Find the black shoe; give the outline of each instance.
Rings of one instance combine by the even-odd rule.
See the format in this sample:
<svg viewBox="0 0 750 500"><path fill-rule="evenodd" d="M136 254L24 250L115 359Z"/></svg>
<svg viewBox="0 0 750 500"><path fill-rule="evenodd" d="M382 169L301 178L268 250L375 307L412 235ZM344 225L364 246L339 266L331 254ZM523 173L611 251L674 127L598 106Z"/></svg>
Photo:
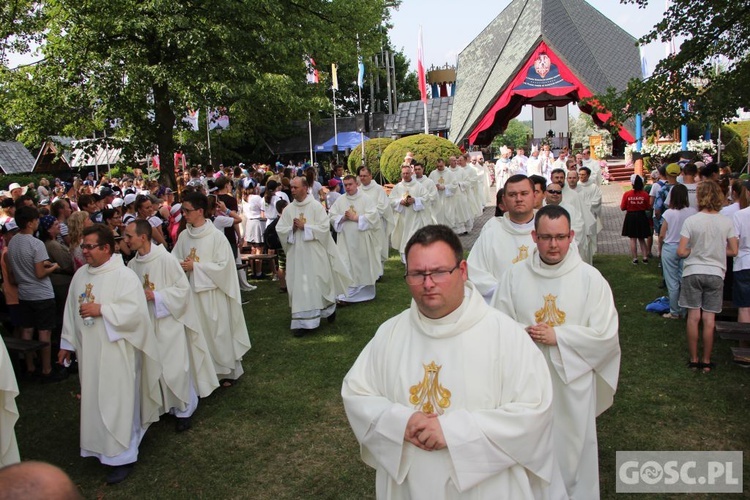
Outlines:
<svg viewBox="0 0 750 500"><path fill-rule="evenodd" d="M186 431L191 428L191 417L186 417L182 418L178 417L176 419L176 424L175 429L178 433Z"/></svg>
<svg viewBox="0 0 750 500"><path fill-rule="evenodd" d="M298 338L301 337L302 337L306 334L306 330L304 329L299 328L297 329L293 329L292 332L293 336Z"/></svg>
<svg viewBox="0 0 750 500"><path fill-rule="evenodd" d="M118 466L110 466L110 471L106 477L106 484L111 485L117 484L123 481L127 478L134 468L135 462L129 464Z"/></svg>
<svg viewBox="0 0 750 500"><path fill-rule="evenodd" d="M335 322L336 318L336 312L335 310L332 314L327 317L327 320L329 324L331 324Z"/></svg>

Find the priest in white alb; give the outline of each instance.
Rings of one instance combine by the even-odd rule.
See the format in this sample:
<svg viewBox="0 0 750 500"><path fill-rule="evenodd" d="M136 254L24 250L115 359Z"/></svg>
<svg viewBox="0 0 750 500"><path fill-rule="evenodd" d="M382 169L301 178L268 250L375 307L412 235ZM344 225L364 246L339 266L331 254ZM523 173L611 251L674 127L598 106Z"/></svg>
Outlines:
<svg viewBox="0 0 750 500"><path fill-rule="evenodd" d="M379 231L381 235L380 241L381 247L381 264L388 260L390 248L390 236L395 224L393 211L389 202L388 196L382 186L377 183L373 178L371 170L365 166L358 167L357 173L360 184L359 189L373 200L377 207L381 222Z"/></svg>
<svg viewBox="0 0 750 500"><path fill-rule="evenodd" d="M338 296L345 293L353 282L330 232L330 222L328 216L320 203L307 193L308 186L305 177L297 177L291 180L291 189L294 200L284 211L275 227L286 255L286 265L288 294L291 311L291 329L294 336L300 337L319 327L321 318L326 318L329 323L334 322L336 317L336 301Z"/></svg>
<svg viewBox="0 0 750 500"><path fill-rule="evenodd" d="M354 284L349 286L345 294L339 295L338 300L347 303L368 301L376 297L375 283L383 272L380 251L381 247L380 218L375 202L367 195L359 191L356 176L347 174L343 179L345 194L335 201L328 214L332 226L338 234L336 244L345 265L349 270Z"/></svg>
<svg viewBox="0 0 750 500"><path fill-rule="evenodd" d="M503 277L493 299L493 305L525 327L530 338L537 344L549 366L554 394L553 402L555 454L570 498L599 499L599 480L596 417L612 405L618 381L621 352L618 337L618 315L609 284L596 269L582 261L577 251L568 213L561 206L547 205L536 214L534 237L537 247L532 256L521 265L511 267Z"/></svg>
<svg viewBox="0 0 750 500"><path fill-rule="evenodd" d="M0 338L0 468L20 462L19 452L14 428L19 416L15 400L19 393L18 387L11 359L9 356L4 342Z"/></svg>
<svg viewBox="0 0 750 500"><path fill-rule="evenodd" d="M244 373L242 358L251 347L249 336L242 308L239 283L234 257L229 242L222 232L208 218L208 198L200 192L187 193L183 198L181 210L187 223L185 230L181 232L172 253L178 260L190 283L201 329L205 337L216 373L223 386L228 387Z"/></svg>
<svg viewBox="0 0 750 500"><path fill-rule="evenodd" d="M452 156L450 158L449 171L452 177L453 183L456 187L454 198L455 215L453 229L459 235L469 233L473 227L474 214L472 202L471 183L468 171L458 165L458 161L456 157Z"/></svg>
<svg viewBox="0 0 750 500"><path fill-rule="evenodd" d="M401 168L402 181L394 186L389 196L390 203L395 215L396 221L391 237L391 246L400 252L402 262L405 262L405 246L411 236L419 229L434 222L432 216L427 205L430 194L423 185L413 179L412 167L404 164Z"/></svg>
<svg viewBox="0 0 750 500"><path fill-rule="evenodd" d="M438 208L438 190L436 184L432 179L425 175L425 166L420 162L415 162L413 166L413 176L414 180L422 185L428 193L424 200L427 208L432 218L431 223L436 223L437 220L435 215Z"/></svg>
<svg viewBox="0 0 750 500"><path fill-rule="evenodd" d="M467 258L469 278L488 303L491 298L503 273L511 266L524 261L532 252L535 245L531 236L534 220L534 186L530 178L522 174L515 174L506 181L503 200L507 211L503 216L490 218L482 229Z"/></svg>
<svg viewBox="0 0 750 500"><path fill-rule="evenodd" d="M552 452L552 390L549 374L543 358L520 326L503 314L489 307L468 279L460 240L448 226L434 225L419 229L407 246L406 282L413 298L409 309L383 323L344 378L342 393L346 413L360 447L361 460L376 470L376 493L378 499L502 499L563 498L564 492Z"/></svg>
<svg viewBox="0 0 750 500"><path fill-rule="evenodd" d="M159 382L161 371L158 348L154 335L141 282L132 270L125 266L119 254L114 254L115 242L113 232L105 225L97 224L84 229L81 247L87 263L77 271L71 282L65 308L58 361L65 366L69 365L71 351L76 352L81 386L80 415L80 452L82 457L96 457L101 463L110 467L107 477L107 484L119 483L129 476L138 457L138 447L149 425L160 418L162 403Z"/></svg>
<svg viewBox="0 0 750 500"><path fill-rule="evenodd" d="M137 275L142 284L162 361L162 376L160 383L162 390L163 410L176 416L176 431L181 432L191 428L191 417L197 408L199 397L208 397L219 385L215 370L201 326L190 284L176 257L159 245L153 245L150 238L151 228L148 221L140 219L130 222L126 227L123 239L135 256L128 265Z"/></svg>
<svg viewBox="0 0 750 500"><path fill-rule="evenodd" d="M437 192L437 200L434 206L433 217L438 224L443 224L452 227L454 226L455 212L455 201L454 195L457 187L452 181L452 175L447 168L443 159L438 159L436 163L436 168L429 174L429 178L434 182Z"/></svg>

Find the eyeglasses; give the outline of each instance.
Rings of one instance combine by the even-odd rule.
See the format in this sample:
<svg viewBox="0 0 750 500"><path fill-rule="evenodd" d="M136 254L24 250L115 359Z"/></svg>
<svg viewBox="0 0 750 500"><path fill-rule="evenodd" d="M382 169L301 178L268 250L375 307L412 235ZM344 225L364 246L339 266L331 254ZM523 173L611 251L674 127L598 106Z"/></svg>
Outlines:
<svg viewBox="0 0 750 500"><path fill-rule="evenodd" d="M561 190L549 190L548 188L547 193L557 195L563 194Z"/></svg>
<svg viewBox="0 0 750 500"><path fill-rule="evenodd" d="M186 208L182 207L184 208L181 208L181 212L184 214L190 213L190 212L198 210L199 209L194 209Z"/></svg>
<svg viewBox="0 0 750 500"><path fill-rule="evenodd" d="M96 248L102 247L104 245L102 244L81 244L80 246L81 250L88 250L90 251Z"/></svg>
<svg viewBox="0 0 750 500"><path fill-rule="evenodd" d="M435 284L439 284L447 282L454 271L460 267L460 261L455 267L450 270L443 270L421 273L407 273L403 276L408 285L420 285L424 283L429 276Z"/></svg>
<svg viewBox="0 0 750 500"><path fill-rule="evenodd" d="M549 242L553 240L558 242L562 242L569 238L569 234L550 235L548 234L537 234L537 240L544 242Z"/></svg>

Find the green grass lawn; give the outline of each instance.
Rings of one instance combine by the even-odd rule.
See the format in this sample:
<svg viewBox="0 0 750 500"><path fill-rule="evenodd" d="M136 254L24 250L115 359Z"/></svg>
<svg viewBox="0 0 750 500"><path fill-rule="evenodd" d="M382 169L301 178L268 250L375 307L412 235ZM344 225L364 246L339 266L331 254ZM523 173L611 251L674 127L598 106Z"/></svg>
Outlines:
<svg viewBox="0 0 750 500"><path fill-rule="evenodd" d="M78 377L54 385L20 384L21 394L17 399L21 416L16 428L22 460L44 460L65 469L87 498L230 498L295 499L299 498L354 499L374 497L374 472L360 461L358 447L345 416L340 396L341 381L360 351L383 321L408 307L410 297L401 277L403 269L397 258L390 259L375 302L339 309L335 324L324 323L315 334L299 339L290 336L287 297L278 292L277 282L259 281L245 312L253 347L244 360L246 373L235 387L219 390L202 402L193 419L193 430L178 435L174 431L174 420L167 416L149 429L141 446L138 465L127 482L108 488L104 483L104 470L95 458L79 458ZM743 450L750 442L750 404L747 390L750 372L732 364L730 353L732 342L717 340L714 350L715 372L711 374L692 373L685 366L687 355L683 322L668 320L644 311L645 305L665 292L657 287L660 278L656 264L632 266L627 256L601 256L594 261L611 284L620 314L620 340L623 353L619 387L613 407L598 418L600 469L603 498L628 498L615 493L615 451L620 450Z"/></svg>

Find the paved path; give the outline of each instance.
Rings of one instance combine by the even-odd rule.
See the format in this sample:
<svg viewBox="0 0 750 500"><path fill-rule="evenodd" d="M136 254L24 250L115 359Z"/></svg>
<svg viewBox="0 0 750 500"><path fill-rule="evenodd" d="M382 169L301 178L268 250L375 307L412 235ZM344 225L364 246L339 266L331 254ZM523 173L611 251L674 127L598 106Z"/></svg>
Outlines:
<svg viewBox="0 0 750 500"><path fill-rule="evenodd" d="M624 213L620 209L620 202L624 191L621 184L616 183L601 187L603 197L602 204L602 220L604 228L599 234L598 249L598 254L623 255L629 255L629 239L621 236ZM473 229L469 234L460 237L465 250L470 250L480 233L483 226L494 214L494 207L485 207L483 214L475 220Z"/></svg>

